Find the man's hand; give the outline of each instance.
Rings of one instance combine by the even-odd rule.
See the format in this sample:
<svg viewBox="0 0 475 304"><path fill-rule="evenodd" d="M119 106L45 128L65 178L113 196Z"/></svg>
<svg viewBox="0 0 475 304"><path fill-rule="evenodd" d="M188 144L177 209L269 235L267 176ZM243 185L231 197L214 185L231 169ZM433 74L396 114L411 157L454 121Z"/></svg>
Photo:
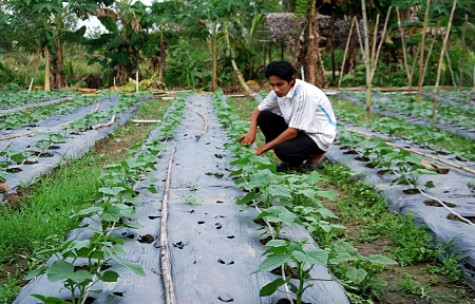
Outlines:
<svg viewBox="0 0 475 304"><path fill-rule="evenodd" d="M254 148L255 153L256 155L260 155L267 151L267 150L262 147L256 147L258 148Z"/></svg>
<svg viewBox="0 0 475 304"><path fill-rule="evenodd" d="M249 132L239 137L240 142L243 144L247 144L251 145L253 144L255 139L255 135L251 134Z"/></svg>

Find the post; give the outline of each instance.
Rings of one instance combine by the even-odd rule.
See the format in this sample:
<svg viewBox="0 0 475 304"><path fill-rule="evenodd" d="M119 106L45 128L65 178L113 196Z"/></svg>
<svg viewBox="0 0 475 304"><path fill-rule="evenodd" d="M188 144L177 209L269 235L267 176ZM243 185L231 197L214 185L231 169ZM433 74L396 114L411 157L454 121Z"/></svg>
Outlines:
<svg viewBox="0 0 475 304"><path fill-rule="evenodd" d="M139 83L138 68L136 71L136 93L140 92L139 91Z"/></svg>
<svg viewBox="0 0 475 304"><path fill-rule="evenodd" d="M28 92L31 92L34 80L34 77L32 77L29 87Z"/></svg>

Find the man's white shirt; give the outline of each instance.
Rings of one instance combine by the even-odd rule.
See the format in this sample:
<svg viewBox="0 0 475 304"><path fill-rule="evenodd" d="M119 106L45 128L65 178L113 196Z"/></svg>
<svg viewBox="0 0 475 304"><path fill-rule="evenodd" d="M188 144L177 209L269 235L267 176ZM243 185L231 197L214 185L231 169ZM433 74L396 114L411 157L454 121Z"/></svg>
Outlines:
<svg viewBox="0 0 475 304"><path fill-rule="evenodd" d="M272 90L263 101L259 104L258 109L262 111L268 110L283 117L289 127L305 132L311 139L315 141L319 148L324 151L328 150L330 145L335 139L337 131L337 125L335 116L330 102L326 95L321 90L315 86L299 79L296 79L295 83L285 97L278 97Z"/></svg>

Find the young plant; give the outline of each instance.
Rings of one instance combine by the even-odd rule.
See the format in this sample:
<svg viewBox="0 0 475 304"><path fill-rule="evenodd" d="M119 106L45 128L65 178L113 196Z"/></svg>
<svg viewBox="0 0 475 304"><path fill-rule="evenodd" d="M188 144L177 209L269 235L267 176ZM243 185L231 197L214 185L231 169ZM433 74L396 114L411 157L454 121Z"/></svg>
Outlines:
<svg viewBox="0 0 475 304"><path fill-rule="evenodd" d="M294 268L298 283L296 286L291 280L291 275L285 278L279 278L264 286L260 291L260 296L264 297L272 294L285 284L289 285L296 298L296 303L301 304L304 291L314 285L309 282L314 281L329 280L325 279L311 278L310 273L315 265L326 265L328 258L328 251L319 248L307 249L304 247L308 242L307 238L299 241L273 240L267 242L266 247L270 247L263 253L268 256L253 273L261 271L271 271L279 267L284 266L284 268Z"/></svg>
<svg viewBox="0 0 475 304"><path fill-rule="evenodd" d="M331 249L329 263L333 265L333 269L337 277L341 280L351 289L353 289L359 293L377 297L387 283L377 276L377 272L383 270L386 265L397 265L397 262L384 256L385 255L375 254L367 256L363 256L358 253L358 250L349 244L343 241L337 241Z"/></svg>
<svg viewBox="0 0 475 304"><path fill-rule="evenodd" d="M75 304L84 303L85 299L90 292L101 292L101 290L92 290L93 286L99 281L106 282L116 282L120 276L117 272L110 270L105 270L114 262L133 271L138 275L144 276L145 274L141 266L119 260L118 258L126 255L124 250L118 245L123 245L123 240L119 238L104 235L95 231L90 240L71 240L66 242L61 246L57 248L43 251L39 254L54 255L57 259L50 264L30 272L25 279L31 279L39 275L46 274L49 281L52 282L63 281L63 287L70 291L72 301L68 302L59 298L35 294L33 296L41 300L46 304L61 303L71 303ZM74 263L85 261L84 266L78 266Z"/></svg>
<svg viewBox="0 0 475 304"><path fill-rule="evenodd" d="M262 211L258 216L254 218L254 222L261 219L265 219L268 222L274 224L274 233L273 238L279 238L281 229L285 226L290 226L298 222L297 216L286 208L282 206L273 206L262 210Z"/></svg>

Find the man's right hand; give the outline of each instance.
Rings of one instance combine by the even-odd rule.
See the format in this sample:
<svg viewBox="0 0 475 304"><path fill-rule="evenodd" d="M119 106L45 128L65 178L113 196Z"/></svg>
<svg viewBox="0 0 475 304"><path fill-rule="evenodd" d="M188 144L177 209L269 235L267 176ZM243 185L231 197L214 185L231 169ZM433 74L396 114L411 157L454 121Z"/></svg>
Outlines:
<svg viewBox="0 0 475 304"><path fill-rule="evenodd" d="M249 132L239 137L240 142L243 144L247 144L251 145L253 144L255 139L255 135L251 134Z"/></svg>

